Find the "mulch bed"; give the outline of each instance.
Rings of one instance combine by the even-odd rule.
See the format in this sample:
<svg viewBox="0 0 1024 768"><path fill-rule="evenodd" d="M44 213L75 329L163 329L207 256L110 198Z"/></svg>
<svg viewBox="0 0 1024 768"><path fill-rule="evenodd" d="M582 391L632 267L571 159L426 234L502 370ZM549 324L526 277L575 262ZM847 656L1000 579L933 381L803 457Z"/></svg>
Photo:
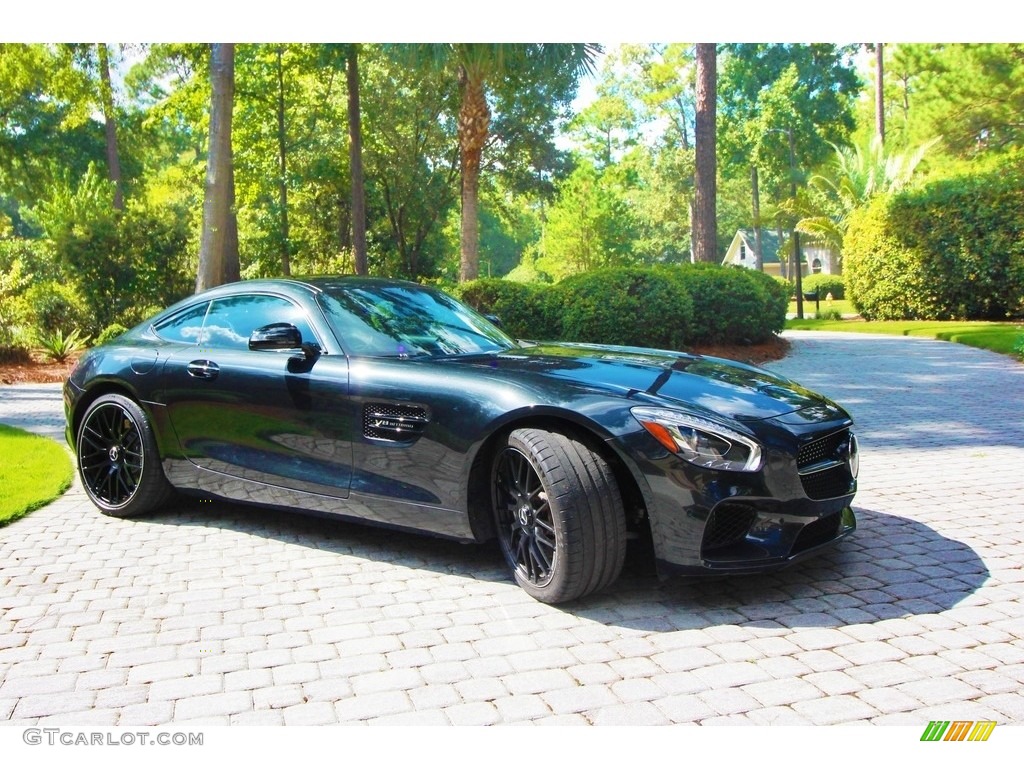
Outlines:
<svg viewBox="0 0 1024 768"><path fill-rule="evenodd" d="M53 383L63 382L71 372L78 358L78 354L70 357L64 362L60 363L52 361L40 353L32 353L30 360L21 362L0 361L0 384Z"/></svg>

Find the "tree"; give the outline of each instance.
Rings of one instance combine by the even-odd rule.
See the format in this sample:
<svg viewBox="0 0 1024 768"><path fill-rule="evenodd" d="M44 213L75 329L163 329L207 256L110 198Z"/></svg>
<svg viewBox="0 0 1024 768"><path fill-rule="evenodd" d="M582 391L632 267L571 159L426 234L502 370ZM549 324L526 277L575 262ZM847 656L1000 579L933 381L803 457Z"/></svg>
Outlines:
<svg viewBox="0 0 1024 768"><path fill-rule="evenodd" d="M513 79L522 84L539 82L567 67L574 79L590 68L600 47L589 44L472 44L461 43L416 46L437 65L449 65L455 68L461 99L457 118L461 179L460 281L474 280L479 274L479 186L483 155L490 133L492 115L488 102L488 87L491 81L500 78Z"/></svg>
<svg viewBox="0 0 1024 768"><path fill-rule="evenodd" d="M234 96L234 44L223 44L212 45L210 66L211 92L209 143L201 241L196 286L196 293L239 278L239 260L237 234L237 222L234 211L234 186L231 133Z"/></svg>
<svg viewBox="0 0 1024 768"><path fill-rule="evenodd" d="M547 222L541 244L542 253L536 260L535 268L557 280L569 275L602 267L630 265L635 257L633 246L636 236L632 214L626 199L622 169L615 167L599 170L588 160L582 158L577 167L560 187L558 196L547 214Z"/></svg>
<svg viewBox="0 0 1024 768"><path fill-rule="evenodd" d="M696 48L697 83L696 94L696 149L693 230L693 250L695 262L717 262L716 220L716 45L712 43L699 43Z"/></svg>
<svg viewBox="0 0 1024 768"><path fill-rule="evenodd" d="M348 97L349 158L352 195L351 209L354 264L356 273L362 275L368 274L367 254L365 185L363 176L361 114L359 98L358 45L352 44L347 47L346 60L346 70Z"/></svg>
<svg viewBox="0 0 1024 768"><path fill-rule="evenodd" d="M114 197L113 204L115 209L124 210L124 198L120 158L117 140L117 125L114 112L113 93L110 74L108 49L105 43L96 44L100 83L101 102L104 118L108 175L114 186Z"/></svg>
<svg viewBox="0 0 1024 768"><path fill-rule="evenodd" d="M809 181L811 195L798 203L797 212L802 216L796 226L799 231L808 234L838 254L842 252L844 237L854 212L870 203L875 196L889 195L908 187L926 154L940 139L934 139L914 149L887 152L877 134L865 150L858 146L835 148L835 155L827 173L814 175Z"/></svg>

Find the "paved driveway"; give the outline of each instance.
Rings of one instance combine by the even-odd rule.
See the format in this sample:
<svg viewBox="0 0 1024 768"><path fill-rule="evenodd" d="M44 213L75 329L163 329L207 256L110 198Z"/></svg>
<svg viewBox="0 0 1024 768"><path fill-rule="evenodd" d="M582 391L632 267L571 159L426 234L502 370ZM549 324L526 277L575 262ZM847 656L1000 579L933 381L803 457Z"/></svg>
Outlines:
<svg viewBox="0 0 1024 768"><path fill-rule="evenodd" d="M793 355L773 367L846 404L857 419L863 454L858 533L833 552L777 575L663 583L641 573L628 573L610 591L560 609L534 602L508 580L495 548L470 546L216 503L183 503L143 521L114 521L95 512L78 486L59 501L0 531L0 720L21 724L342 723L361 721L392 723L855 723L924 725L932 718L1024 723L1024 415L1024 367L1000 356L944 342L849 335L793 334ZM60 429L59 390L55 387L0 387L0 420Z"/></svg>

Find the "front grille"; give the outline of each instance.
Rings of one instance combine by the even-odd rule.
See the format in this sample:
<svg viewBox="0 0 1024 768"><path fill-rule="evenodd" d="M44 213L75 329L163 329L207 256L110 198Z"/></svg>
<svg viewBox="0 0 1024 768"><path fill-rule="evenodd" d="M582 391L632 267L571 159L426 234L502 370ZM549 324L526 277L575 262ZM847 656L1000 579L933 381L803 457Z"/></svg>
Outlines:
<svg viewBox="0 0 1024 768"><path fill-rule="evenodd" d="M801 476L801 480L805 494L811 499L818 500L836 498L848 494L852 491L853 481L848 465L844 464L820 472Z"/></svg>
<svg viewBox="0 0 1024 768"><path fill-rule="evenodd" d="M364 434L367 438L401 442L411 441L422 434L428 422L426 409L422 407L385 403L369 403L364 407L363 422Z"/></svg>
<svg viewBox="0 0 1024 768"><path fill-rule="evenodd" d="M835 538L838 533L841 520L841 513L837 512L815 520L803 527L799 533L790 554L795 555L803 551L828 542Z"/></svg>
<svg viewBox="0 0 1024 768"><path fill-rule="evenodd" d="M713 512L705 528L704 539L702 548L704 552L711 550L723 548L744 540L747 532L757 516L755 510L744 505L731 503L725 503L718 506Z"/></svg>
<svg viewBox="0 0 1024 768"><path fill-rule="evenodd" d="M854 487L854 478L850 469L849 458L850 432L845 429L809 443L800 448L797 455L797 468L801 473L800 478L804 492L811 499L820 500L840 497L851 493ZM817 470L816 465L823 465Z"/></svg>
<svg viewBox="0 0 1024 768"><path fill-rule="evenodd" d="M819 462L835 457L841 449L849 443L849 430L845 429L802 446L799 450L797 456L798 469L803 469Z"/></svg>

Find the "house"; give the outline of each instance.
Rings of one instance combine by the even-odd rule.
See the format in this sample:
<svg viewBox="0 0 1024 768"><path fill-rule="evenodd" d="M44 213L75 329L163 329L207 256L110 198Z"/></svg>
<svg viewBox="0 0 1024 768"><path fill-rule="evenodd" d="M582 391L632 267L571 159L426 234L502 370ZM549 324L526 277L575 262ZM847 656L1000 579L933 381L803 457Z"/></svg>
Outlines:
<svg viewBox="0 0 1024 768"><path fill-rule="evenodd" d="M762 256L762 268L764 273L785 278L789 276L789 270L788 237L781 241L777 231L765 228L761 230ZM840 267L837 256L829 249L815 244L801 243L804 275L820 273L829 274L840 274ZM722 265L735 265L753 269L755 265L755 231L742 229L737 231L727 251ZM781 261L779 254L780 245L784 245L788 248Z"/></svg>

